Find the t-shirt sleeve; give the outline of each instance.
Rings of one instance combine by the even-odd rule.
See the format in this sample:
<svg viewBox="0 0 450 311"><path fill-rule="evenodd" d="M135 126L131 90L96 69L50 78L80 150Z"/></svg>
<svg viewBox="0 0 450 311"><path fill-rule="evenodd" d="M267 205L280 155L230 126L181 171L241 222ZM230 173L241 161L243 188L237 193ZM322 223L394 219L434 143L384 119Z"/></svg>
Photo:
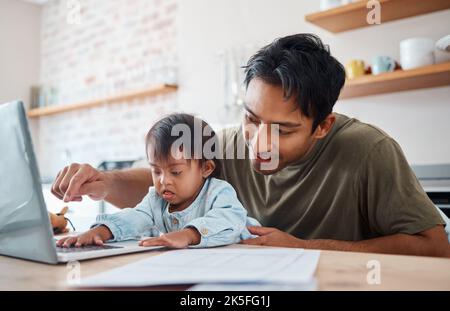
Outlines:
<svg viewBox="0 0 450 311"><path fill-rule="evenodd" d="M376 235L390 235L398 233L415 234L431 228L437 225L446 225L436 207L426 194L409 165L399 145L391 137L386 137L376 144L362 163L359 169L359 175L357 188L360 208L363 216L367 221L371 231Z"/></svg>

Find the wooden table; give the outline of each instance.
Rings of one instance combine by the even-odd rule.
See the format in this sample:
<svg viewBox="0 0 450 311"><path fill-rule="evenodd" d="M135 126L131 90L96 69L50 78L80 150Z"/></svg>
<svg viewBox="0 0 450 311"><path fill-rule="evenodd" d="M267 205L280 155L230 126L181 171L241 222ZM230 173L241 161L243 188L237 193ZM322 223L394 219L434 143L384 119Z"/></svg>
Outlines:
<svg viewBox="0 0 450 311"><path fill-rule="evenodd" d="M410 256L389 255L366 253L340 252L333 251L322 251L318 266L315 274L319 290L450 290L450 259ZM71 288L67 286L66 281L69 269L65 264L55 265L50 265L2 256L0 256L0 290L66 290ZM81 262L81 277L88 276L151 256L156 256L164 251L151 251L146 253L132 254L98 259ZM380 284L368 284L367 275L373 270L373 266L366 267L369 261L378 260L380 271ZM176 287L165 287L161 289L186 289L185 285ZM241 245L232 245L231 247L252 247Z"/></svg>

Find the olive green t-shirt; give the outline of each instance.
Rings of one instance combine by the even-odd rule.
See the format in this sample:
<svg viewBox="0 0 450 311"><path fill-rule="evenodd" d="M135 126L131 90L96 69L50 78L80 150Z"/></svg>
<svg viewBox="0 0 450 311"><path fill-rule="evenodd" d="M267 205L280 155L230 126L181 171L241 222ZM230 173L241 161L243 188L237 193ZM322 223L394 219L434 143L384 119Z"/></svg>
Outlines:
<svg viewBox="0 0 450 311"><path fill-rule="evenodd" d="M259 220L263 226L275 227L304 239L330 239L354 241L398 233L414 234L444 223L434 205L427 196L410 167L399 145L385 133L376 127L336 113L336 121L327 136L317 142L309 153L301 160L272 175L263 175L253 170L250 158L220 160L222 177L234 187L240 200L251 216ZM224 155L231 152L229 148L243 147L248 155L240 127L226 129L219 133Z"/></svg>

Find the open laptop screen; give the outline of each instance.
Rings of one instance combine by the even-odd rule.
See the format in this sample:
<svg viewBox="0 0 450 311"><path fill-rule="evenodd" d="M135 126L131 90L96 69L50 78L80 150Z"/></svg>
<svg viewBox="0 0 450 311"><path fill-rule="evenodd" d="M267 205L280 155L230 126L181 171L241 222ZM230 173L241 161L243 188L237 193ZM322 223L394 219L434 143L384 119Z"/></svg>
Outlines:
<svg viewBox="0 0 450 311"><path fill-rule="evenodd" d="M0 254L51 263L57 262L55 245L52 236L51 228L41 189L40 179L25 112L22 102L13 102L0 105L0 232Z"/></svg>

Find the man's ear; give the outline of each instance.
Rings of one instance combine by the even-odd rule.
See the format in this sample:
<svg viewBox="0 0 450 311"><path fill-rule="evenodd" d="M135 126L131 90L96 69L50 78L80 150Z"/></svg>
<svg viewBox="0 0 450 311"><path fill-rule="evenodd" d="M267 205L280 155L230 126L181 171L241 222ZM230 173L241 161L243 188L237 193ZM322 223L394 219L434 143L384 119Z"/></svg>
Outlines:
<svg viewBox="0 0 450 311"><path fill-rule="evenodd" d="M216 165L214 161L212 160L206 160L203 164L202 170L202 174L203 178L207 178L208 177L212 174L216 167Z"/></svg>
<svg viewBox="0 0 450 311"><path fill-rule="evenodd" d="M336 116L332 113L331 113L319 124L314 132L314 138L319 139L324 138L328 133L331 129L336 119Z"/></svg>

